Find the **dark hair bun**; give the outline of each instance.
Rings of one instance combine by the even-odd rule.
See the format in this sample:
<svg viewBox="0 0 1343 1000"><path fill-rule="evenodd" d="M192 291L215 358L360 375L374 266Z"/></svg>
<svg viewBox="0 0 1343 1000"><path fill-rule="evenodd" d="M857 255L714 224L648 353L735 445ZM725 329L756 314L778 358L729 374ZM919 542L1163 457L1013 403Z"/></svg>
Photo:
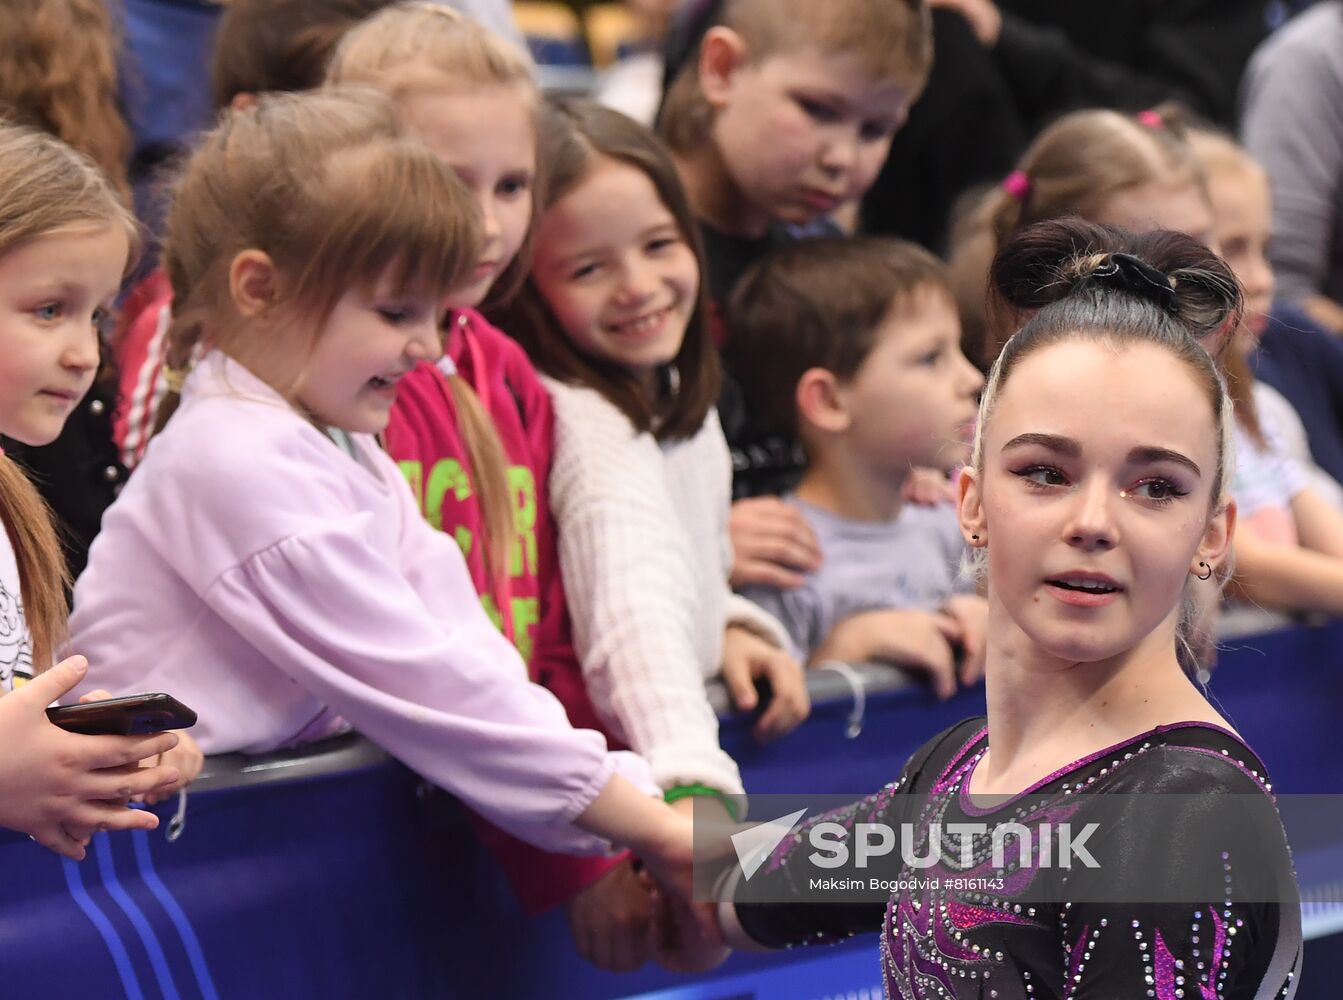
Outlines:
<svg viewBox="0 0 1343 1000"><path fill-rule="evenodd" d="M1119 294L1145 299L1180 322L1193 337L1202 340L1236 326L1243 310L1241 287L1227 263L1188 234L1164 230L1135 234L1115 227L1093 224L1074 217L1032 224L1018 232L1002 246L990 266L989 295L994 321L1004 327L1019 325L1034 312L1075 295Z"/></svg>

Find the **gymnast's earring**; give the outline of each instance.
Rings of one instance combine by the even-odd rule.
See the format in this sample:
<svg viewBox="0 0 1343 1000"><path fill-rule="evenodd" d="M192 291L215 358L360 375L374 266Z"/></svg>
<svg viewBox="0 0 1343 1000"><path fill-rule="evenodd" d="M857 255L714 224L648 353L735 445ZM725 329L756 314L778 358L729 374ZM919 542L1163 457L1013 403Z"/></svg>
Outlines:
<svg viewBox="0 0 1343 1000"><path fill-rule="evenodd" d="M1213 571L1210 565L1204 561L1200 561L1198 565L1203 568L1206 572L1195 574L1196 578L1202 581L1206 581L1211 578Z"/></svg>

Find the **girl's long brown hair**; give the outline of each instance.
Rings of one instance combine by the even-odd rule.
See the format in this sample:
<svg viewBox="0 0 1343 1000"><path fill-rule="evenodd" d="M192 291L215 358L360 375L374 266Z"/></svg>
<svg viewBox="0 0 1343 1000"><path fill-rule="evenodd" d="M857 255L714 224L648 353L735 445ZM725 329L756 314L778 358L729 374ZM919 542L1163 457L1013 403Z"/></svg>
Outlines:
<svg viewBox="0 0 1343 1000"><path fill-rule="evenodd" d="M30 128L0 123L0 258L39 238L61 232L120 228L127 234L133 256L139 245L139 229L120 194L94 163L52 136ZM0 517L16 559L26 622L32 638L34 671L48 667L64 635L67 613L68 571L48 507L20 468L8 458L0 458Z"/></svg>

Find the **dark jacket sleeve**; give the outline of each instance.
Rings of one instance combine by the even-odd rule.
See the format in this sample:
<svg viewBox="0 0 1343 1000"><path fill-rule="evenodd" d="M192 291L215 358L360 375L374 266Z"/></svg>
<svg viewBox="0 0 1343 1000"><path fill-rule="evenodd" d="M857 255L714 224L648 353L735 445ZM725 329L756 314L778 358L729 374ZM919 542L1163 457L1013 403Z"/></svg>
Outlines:
<svg viewBox="0 0 1343 1000"><path fill-rule="evenodd" d="M1264 0L1132 0L1093 9L1089 4L1087 28L1069 33L1037 15L1033 21L1012 10L1013 6L1047 8L1049 4L1004 4L1002 33L995 53L1026 120L1039 124L1065 110L1096 105L1136 111L1175 98L1225 126L1233 123L1238 82L1253 50L1268 32ZM1131 29L1124 53L1114 51L1113 38Z"/></svg>
<svg viewBox="0 0 1343 1000"><path fill-rule="evenodd" d="M945 249L948 223L960 195L982 184L999 181L1010 172L1025 143L1025 133L1010 92L991 54L984 50L960 13L940 8L933 12L935 53L930 78L902 128L894 136L886 163L862 204L863 231L911 240L939 253Z"/></svg>

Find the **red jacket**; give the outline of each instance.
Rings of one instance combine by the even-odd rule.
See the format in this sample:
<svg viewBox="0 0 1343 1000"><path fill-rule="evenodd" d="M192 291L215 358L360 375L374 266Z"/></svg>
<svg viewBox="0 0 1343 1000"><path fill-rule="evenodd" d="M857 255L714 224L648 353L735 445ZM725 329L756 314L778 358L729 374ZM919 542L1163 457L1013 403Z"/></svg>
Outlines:
<svg viewBox="0 0 1343 1000"><path fill-rule="evenodd" d="M133 469L141 459L153 427L158 407L166 392L166 385L161 377L172 292L166 273L157 267L133 288L122 305L120 326L112 342L113 357L118 370L119 384L118 398L113 417L113 440L127 469Z"/></svg>
<svg viewBox="0 0 1343 1000"><path fill-rule="evenodd" d="M545 494L553 448L554 420L550 399L525 353L514 341L472 310L459 313L448 334L445 357L473 388L494 424L510 462L509 481L520 539L508 559L507 595L497 595L476 540L483 530L482 512L475 498L467 454L446 376L435 365L424 363L402 379L385 437L387 450L404 472L427 520L455 536L490 616L508 633L528 664L534 681L548 687L564 705L574 726L602 730L590 703L573 646L553 523ZM545 853L477 820L478 831L508 875L522 903L533 913L549 908L603 877L624 858L574 857Z"/></svg>

